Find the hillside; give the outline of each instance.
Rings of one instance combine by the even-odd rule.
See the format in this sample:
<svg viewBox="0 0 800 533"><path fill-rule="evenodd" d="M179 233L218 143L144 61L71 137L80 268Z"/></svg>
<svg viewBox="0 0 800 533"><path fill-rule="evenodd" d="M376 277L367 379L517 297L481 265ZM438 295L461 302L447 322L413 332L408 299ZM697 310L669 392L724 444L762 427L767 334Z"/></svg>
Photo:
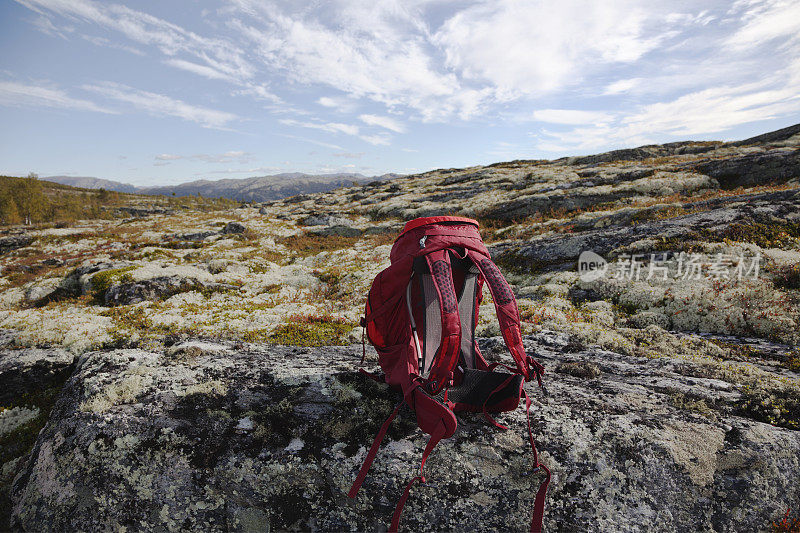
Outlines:
<svg viewBox="0 0 800 533"><path fill-rule="evenodd" d="M87 176L83 177L75 176L49 176L43 179L47 181L84 189L103 189L110 191L129 193L136 193L139 188L133 185L116 181Z"/></svg>
<svg viewBox="0 0 800 533"><path fill-rule="evenodd" d="M81 188L31 177L23 178L18 177L0 176L0 224L34 223L49 223L66 224L82 219L112 219L178 211L187 209L204 211L219 209L228 209L238 205L238 202L222 198L203 198L192 196L160 196L118 192L105 189Z"/></svg>
<svg viewBox="0 0 800 533"><path fill-rule="evenodd" d="M513 161L460 169L446 169L251 205L204 211L191 207L114 220L88 219L62 226L14 226L0 240L0 378L3 382L0 442L5 514L18 529L147 529L158 523L169 529L230 530L364 530L386 522L427 441L407 411L393 424L361 495L351 502L345 495L373 437L397 400L393 392L358 375L364 297L375 275L387 266L392 242L405 221L420 216L453 213L477 218L483 237L518 298L525 348L546 365L547 397L529 383L534 433L545 464L554 472L544 525L548 531L760 531L800 507L800 224L800 125L737 142L683 142L546 161ZM431 486L415 487L403 517L404 528L448 530L506 529L525 526L540 475L528 473L530 457L524 450L524 411L499 416L510 431L497 431L478 415L459 417L459 431L430 457ZM490 297L486 292L477 329L483 354L508 362ZM607 273L590 279L578 275L577 260L587 250L608 261ZM366 369L377 370L376 352L368 347Z"/></svg>
<svg viewBox="0 0 800 533"><path fill-rule="evenodd" d="M177 196L200 196L208 198L224 198L246 202L262 202L280 199L296 195L329 191L339 187L360 183L392 179L397 174L387 174L380 176L369 177L356 173L321 174L317 175L298 173L285 173L273 175L248 178L192 181L171 186L143 187L97 178L86 177L52 176L46 179L55 182L80 187L95 189L103 188L107 190L148 195Z"/></svg>

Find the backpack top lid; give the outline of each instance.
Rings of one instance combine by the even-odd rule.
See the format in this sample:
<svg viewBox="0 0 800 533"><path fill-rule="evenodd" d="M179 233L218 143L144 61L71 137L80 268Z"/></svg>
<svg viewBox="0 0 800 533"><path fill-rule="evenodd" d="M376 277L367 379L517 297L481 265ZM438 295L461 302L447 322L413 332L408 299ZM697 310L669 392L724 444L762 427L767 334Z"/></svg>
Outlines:
<svg viewBox="0 0 800 533"><path fill-rule="evenodd" d="M419 218L407 222L395 241L390 254L390 260L392 264L408 261L418 256L427 254L433 251L447 248L466 247L488 254L479 232L479 223L473 219L457 216L432 216ZM410 268L409 264L402 268Z"/></svg>
<svg viewBox="0 0 800 533"><path fill-rule="evenodd" d="M422 226L434 224L447 223L464 223L473 224L479 228L479 224L476 220L464 217L456 216L433 216L431 217L427 217L417 218L406 223L398 238L407 232Z"/></svg>

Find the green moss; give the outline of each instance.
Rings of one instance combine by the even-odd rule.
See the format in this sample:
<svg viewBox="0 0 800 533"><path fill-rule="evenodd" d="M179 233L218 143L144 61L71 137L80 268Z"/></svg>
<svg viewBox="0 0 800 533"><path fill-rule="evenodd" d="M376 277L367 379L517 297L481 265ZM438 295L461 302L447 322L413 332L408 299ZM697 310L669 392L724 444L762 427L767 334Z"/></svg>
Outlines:
<svg viewBox="0 0 800 533"><path fill-rule="evenodd" d="M800 222L791 222L787 221L777 222L770 221L769 223L740 223L732 224L723 230L717 237L723 239L742 242L751 242L763 248L785 248L796 243L800 236ZM703 230L711 237L716 236L711 231Z"/></svg>
<svg viewBox="0 0 800 533"><path fill-rule="evenodd" d="M670 206L662 206L655 208L647 208L639 210L631 216L630 220L632 224L654 221L678 217L686 214L690 212L681 205L672 205Z"/></svg>
<svg viewBox="0 0 800 533"><path fill-rule="evenodd" d="M339 299L345 292L342 282L345 276L345 272L340 268L335 266L320 270L315 270L311 273L320 280L324 285L320 293L320 298L332 300Z"/></svg>
<svg viewBox="0 0 800 533"><path fill-rule="evenodd" d="M128 272L139 267L131 265L126 267L102 271L95 274L91 277L91 283L94 297L97 299L102 299L106 291L116 282L131 282L133 279Z"/></svg>
<svg viewBox="0 0 800 533"><path fill-rule="evenodd" d="M345 344L344 336L355 327L353 323L333 317L322 317L313 316L309 317L290 317L291 322L281 325L271 333L268 340L277 344L301 346L314 346L337 345Z"/></svg>
<svg viewBox="0 0 800 533"><path fill-rule="evenodd" d="M755 385L745 385L741 387L742 397L739 409L740 414L759 421L794 430L800 430L800 392L794 388L787 388L782 390L774 389L768 389Z"/></svg>
<svg viewBox="0 0 800 533"><path fill-rule="evenodd" d="M655 251L666 250L674 251L679 250L690 252L702 251L701 242L746 242L755 244L762 248L778 248L785 249L796 245L800 239L800 222L780 221L760 222L750 221L746 223L737 223L731 224L720 231L704 228L679 236L659 239ZM791 269L787 272L786 283L792 288L800 283L800 268L796 271Z"/></svg>
<svg viewBox="0 0 800 533"><path fill-rule="evenodd" d="M674 407L681 410L687 410L696 412L710 419L716 419L716 415L713 409L702 399L694 399L687 395L676 391L669 394L669 403Z"/></svg>
<svg viewBox="0 0 800 533"><path fill-rule="evenodd" d="M800 349L797 349L790 353L787 357L783 365L790 370L800 373Z"/></svg>

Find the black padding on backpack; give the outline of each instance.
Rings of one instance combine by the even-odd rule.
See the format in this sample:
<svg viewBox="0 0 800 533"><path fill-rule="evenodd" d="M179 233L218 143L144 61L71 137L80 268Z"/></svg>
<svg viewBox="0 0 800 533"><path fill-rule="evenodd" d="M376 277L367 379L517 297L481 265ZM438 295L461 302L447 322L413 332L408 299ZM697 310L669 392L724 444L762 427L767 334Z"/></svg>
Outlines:
<svg viewBox="0 0 800 533"><path fill-rule="evenodd" d="M487 411L493 411L492 407L511 397L518 397L520 393L520 388L523 379L522 375L514 375L507 373L487 371L472 369L465 369L463 379L460 384L449 388L448 399L453 402L469 405L481 409L485 403ZM513 377L506 386L494 393L488 403L486 401L490 394L509 377ZM443 392L436 396L441 400L443 396Z"/></svg>

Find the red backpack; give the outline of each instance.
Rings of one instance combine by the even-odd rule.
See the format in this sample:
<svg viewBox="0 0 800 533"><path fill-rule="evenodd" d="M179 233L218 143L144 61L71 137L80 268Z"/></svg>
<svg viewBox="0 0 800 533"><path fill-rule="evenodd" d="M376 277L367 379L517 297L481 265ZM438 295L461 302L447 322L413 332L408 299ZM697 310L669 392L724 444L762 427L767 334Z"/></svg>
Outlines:
<svg viewBox="0 0 800 533"><path fill-rule="evenodd" d="M348 496L354 498L365 478L391 422L404 402L415 412L420 429L431 436L422 456L420 474L409 482L396 507L389 531L397 531L403 507L415 482L426 483L422 471L429 455L438 442L453 435L457 425L454 412L465 411L481 412L498 428L507 429L490 418L489 413L515 410L524 396L528 414L531 403L522 385L535 377L540 385L544 367L525 353L522 342L517 304L510 286L491 259L478 231L478 222L468 218L449 216L417 218L408 222L394 244L390 255L391 265L376 276L369 292L362 324L371 344L377 349L386 384L402 392L403 398L380 429ZM477 346L475 334L484 283L488 284L495 306L503 338L516 363L515 369L499 363L488 364ZM541 531L545 497L550 478L549 469L539 463L528 416L528 434L533 453L535 471L541 469L547 474L536 495L530 531ZM499 365L509 372L494 372Z"/></svg>

